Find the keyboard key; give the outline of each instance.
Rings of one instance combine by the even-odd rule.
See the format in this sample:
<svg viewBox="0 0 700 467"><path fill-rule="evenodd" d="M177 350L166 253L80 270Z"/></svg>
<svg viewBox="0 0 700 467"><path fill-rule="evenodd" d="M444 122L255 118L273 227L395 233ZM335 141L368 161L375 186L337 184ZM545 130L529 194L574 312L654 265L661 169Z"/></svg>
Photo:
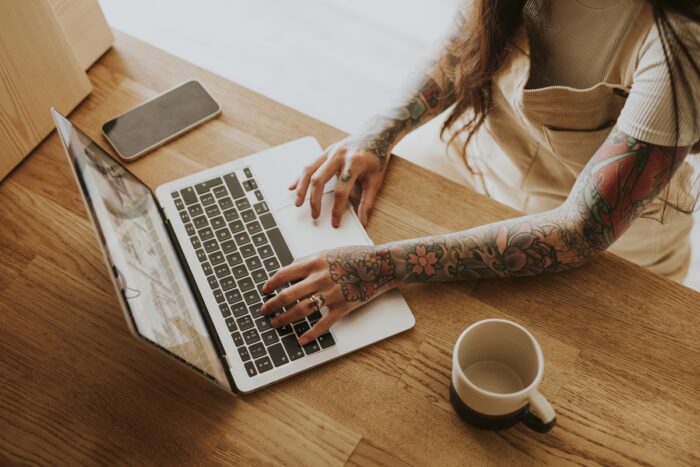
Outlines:
<svg viewBox="0 0 700 467"><path fill-rule="evenodd" d="M241 290L241 291L246 292L254 288L255 284L254 283L250 278L246 277L239 281L239 286Z"/></svg>
<svg viewBox="0 0 700 467"><path fill-rule="evenodd" d="M213 271L211 265L207 262L205 262L200 265L202 265L202 269L206 276L213 274Z"/></svg>
<svg viewBox="0 0 700 467"><path fill-rule="evenodd" d="M245 302L250 305L254 304L255 303L260 302L260 297L257 291L255 290L251 290L249 291L248 291L243 294Z"/></svg>
<svg viewBox="0 0 700 467"><path fill-rule="evenodd" d="M214 276L210 276L208 277L207 278L208 282L211 289L215 289L218 288L218 282L216 277Z"/></svg>
<svg viewBox="0 0 700 467"><path fill-rule="evenodd" d="M219 246L217 241L215 239L211 239L206 241L205 241L203 245L207 253L211 253L219 250Z"/></svg>
<svg viewBox="0 0 700 467"><path fill-rule="evenodd" d="M326 333L318 337L318 341L321 347L321 348L325 349L335 345L335 343L334 339L330 333Z"/></svg>
<svg viewBox="0 0 700 467"><path fill-rule="evenodd" d="M199 236L202 241L205 241L210 239L214 237L214 234L211 228L207 227L205 227L199 230Z"/></svg>
<svg viewBox="0 0 700 467"><path fill-rule="evenodd" d="M194 204L187 208L189 214L191 217L195 217L203 214L203 210L200 204Z"/></svg>
<svg viewBox="0 0 700 467"><path fill-rule="evenodd" d="M230 305L230 310L234 317L239 318L247 314L248 310L246 306L243 302L238 302L231 306Z"/></svg>
<svg viewBox="0 0 700 467"><path fill-rule="evenodd" d="M190 220L190 218L186 211L181 211L179 214L182 222L184 223L188 223Z"/></svg>
<svg viewBox="0 0 700 467"><path fill-rule="evenodd" d="M251 360L250 362L246 362L245 361L244 366L249 377L252 377L258 374L256 370L255 365Z"/></svg>
<svg viewBox="0 0 700 467"><path fill-rule="evenodd" d="M250 238L246 232L240 232L234 236L234 240L239 247L250 242Z"/></svg>
<svg viewBox="0 0 700 467"><path fill-rule="evenodd" d="M244 245L240 248L241 255L245 258L247 258L255 254L255 248L251 243Z"/></svg>
<svg viewBox="0 0 700 467"><path fill-rule="evenodd" d="M241 217L245 223L253 221L256 218L254 212L250 209L247 210L242 212L241 213Z"/></svg>
<svg viewBox="0 0 700 467"><path fill-rule="evenodd" d="M263 201L264 198L263 197L262 192L261 194L260 190L255 190L254 194L257 200L259 201Z"/></svg>
<svg viewBox="0 0 700 467"><path fill-rule="evenodd" d="M255 221L253 221L246 225L248 232L252 235L258 234L262 231L262 227L259 222Z"/></svg>
<svg viewBox="0 0 700 467"><path fill-rule="evenodd" d="M234 198L238 198L245 195L245 194L235 174L236 173L230 173L223 177L226 184L230 192Z"/></svg>
<svg viewBox="0 0 700 467"><path fill-rule="evenodd" d="M247 277L248 273L248 271L245 265L241 264L236 266L232 267L232 272L234 276L236 279L240 279L244 277Z"/></svg>
<svg viewBox="0 0 700 467"><path fill-rule="evenodd" d="M235 332L231 334L235 347L239 347L245 344L244 343L242 336L239 332Z"/></svg>
<svg viewBox="0 0 700 467"><path fill-rule="evenodd" d="M236 251L236 247L234 242L231 240L224 242L221 244L221 248L224 254L227 255L231 253Z"/></svg>
<svg viewBox="0 0 700 467"><path fill-rule="evenodd" d="M197 202L197 198L193 188L189 187L182 190L181 191L182 197L185 203L188 205L192 204Z"/></svg>
<svg viewBox="0 0 700 467"><path fill-rule="evenodd" d="M251 257L246 260L246 264L249 270L254 270L259 268L262 266L259 258L255 256Z"/></svg>
<svg viewBox="0 0 700 467"><path fill-rule="evenodd" d="M260 373L263 373L273 368L270 360L268 357L264 357L255 361L256 368L257 368Z"/></svg>
<svg viewBox="0 0 700 467"><path fill-rule="evenodd" d="M223 293L221 290L217 289L213 291L213 292L215 299L219 304L225 302L225 298Z"/></svg>
<svg viewBox="0 0 700 467"><path fill-rule="evenodd" d="M261 216L260 217L260 221L265 229L269 229L275 227L276 225L274 219L270 213L268 213Z"/></svg>
<svg viewBox="0 0 700 467"><path fill-rule="evenodd" d="M219 177L198 184L194 186L198 194L203 194L209 191L210 189L223 183L221 179Z"/></svg>
<svg viewBox="0 0 700 467"><path fill-rule="evenodd" d="M248 351L245 347L239 347L238 350L239 354L241 358L244 362L250 359L250 355Z"/></svg>
<svg viewBox="0 0 700 467"><path fill-rule="evenodd" d="M227 195L228 193L225 187L223 186L219 186L215 188L214 187L213 194L216 196L214 197L220 198Z"/></svg>
<svg viewBox="0 0 700 467"><path fill-rule="evenodd" d="M197 250L196 253L197 257L200 262L206 261L207 259L207 257L204 251L205 250Z"/></svg>
<svg viewBox="0 0 700 467"><path fill-rule="evenodd" d="M292 326L288 324L283 326L276 329L279 336L285 336L293 332Z"/></svg>
<svg viewBox="0 0 700 467"><path fill-rule="evenodd" d="M219 305L220 311L223 317L226 318L230 317L231 316L231 312L229 308L228 304L224 303L220 304Z"/></svg>
<svg viewBox="0 0 700 467"><path fill-rule="evenodd" d="M312 326L322 318L322 314L320 313L321 312L317 310L313 312L307 317Z"/></svg>
<svg viewBox="0 0 700 467"><path fill-rule="evenodd" d="M203 215L192 219L193 224L196 229L200 229L204 227L208 226L208 222L205 216Z"/></svg>
<svg viewBox="0 0 700 467"><path fill-rule="evenodd" d="M247 345L251 345L255 343L260 341L260 336L259 334L255 328L251 328L243 333L243 337Z"/></svg>
<svg viewBox="0 0 700 467"><path fill-rule="evenodd" d="M221 212L218 206L214 204L206 207L205 210L207 217L211 218L219 216Z"/></svg>
<svg viewBox="0 0 700 467"><path fill-rule="evenodd" d="M237 234L244 231L244 225L242 221L241 220L237 220L230 223L229 222L229 227L231 231L235 234Z"/></svg>
<svg viewBox="0 0 700 467"><path fill-rule="evenodd" d="M200 197L200 199L203 205L206 206L213 204L215 201L213 195L209 194L205 194Z"/></svg>
<svg viewBox="0 0 700 467"><path fill-rule="evenodd" d="M191 237L190 240L193 247L193 248L197 249L201 247L201 243L198 237Z"/></svg>
<svg viewBox="0 0 700 467"><path fill-rule="evenodd" d="M309 324L308 324L305 320L298 323L295 323L294 326L293 326L297 336L301 337L304 333L308 331L310 328Z"/></svg>
<svg viewBox="0 0 700 467"><path fill-rule="evenodd" d="M304 353L301 346L299 345L296 335L293 334L282 337L282 343L287 352L289 356L290 360L294 361L304 356Z"/></svg>
<svg viewBox="0 0 700 467"><path fill-rule="evenodd" d="M234 204L231 198L229 197L224 197L219 200L219 205L222 210L227 210L231 208L233 208Z"/></svg>
<svg viewBox="0 0 700 467"><path fill-rule="evenodd" d="M232 238L231 233L228 228L224 228L216 231L216 236L219 241L222 242L229 240Z"/></svg>
<svg viewBox="0 0 700 467"><path fill-rule="evenodd" d="M259 233L258 234L251 236L253 244L257 247L259 247L267 243L267 239L264 233Z"/></svg>
<svg viewBox="0 0 700 467"><path fill-rule="evenodd" d="M240 217L238 213L235 209L229 209L229 210L223 212L224 217L227 222L231 222L238 219Z"/></svg>
<svg viewBox="0 0 700 467"><path fill-rule="evenodd" d="M282 345L278 343L267 348L275 368L285 364L289 362L289 360Z"/></svg>
<svg viewBox="0 0 700 467"><path fill-rule="evenodd" d="M314 353L320 350L320 346L315 340L303 345L303 348L306 354L309 355Z"/></svg>
<svg viewBox="0 0 700 467"><path fill-rule="evenodd" d="M234 266L242 262L241 254L237 253L232 253L226 257L227 261L229 265Z"/></svg>
<svg viewBox="0 0 700 467"><path fill-rule="evenodd" d="M226 223L223 217L222 216L218 216L211 219L210 221L212 228L216 230L225 227Z"/></svg>
<svg viewBox="0 0 700 467"><path fill-rule="evenodd" d="M230 332L236 331L237 329L236 323L233 317L230 317L225 319L225 321Z"/></svg>
<svg viewBox="0 0 700 467"><path fill-rule="evenodd" d="M176 199L174 199L174 203L178 211L184 209L185 206L182 200L183 199L178 198Z"/></svg>
<svg viewBox="0 0 700 467"><path fill-rule="evenodd" d="M263 332L272 329L268 318L267 317L263 317L256 320L255 319L255 324L257 328L260 332Z"/></svg>
<svg viewBox="0 0 700 467"><path fill-rule="evenodd" d="M241 198L236 201L236 206L239 211L243 211L250 208L251 206L247 198Z"/></svg>
<svg viewBox="0 0 700 467"><path fill-rule="evenodd" d="M262 302L259 302L248 306L249 311L254 318L257 317L261 316L260 309L261 311Z"/></svg>
<svg viewBox="0 0 700 467"><path fill-rule="evenodd" d="M244 167L244 174L248 179L253 177L252 173L250 169L250 168L246 167L245 169Z"/></svg>
<svg viewBox="0 0 700 467"><path fill-rule="evenodd" d="M212 265L216 266L224 262L225 260L224 256L223 255L220 251L218 251L209 255L209 259Z"/></svg>
<svg viewBox="0 0 700 467"><path fill-rule="evenodd" d="M242 187L243 187L245 191L249 191L253 190L253 188L249 180L247 180L242 183Z"/></svg>
<svg viewBox="0 0 700 467"><path fill-rule="evenodd" d="M275 330L273 329L272 329L262 333L262 338L264 343L268 346L273 344L279 342L279 338Z"/></svg>
<svg viewBox="0 0 700 467"><path fill-rule="evenodd" d="M229 275L231 272L229 268L226 264L219 264L214 268L214 272L217 278L220 279Z"/></svg>
<svg viewBox="0 0 700 467"><path fill-rule="evenodd" d="M256 284L258 284L268 279L267 273L263 269L259 269L250 273L253 280Z"/></svg>
<svg viewBox="0 0 700 467"><path fill-rule="evenodd" d="M240 293L237 289L233 289L226 292L225 295L227 302L231 304L240 301L242 298Z"/></svg>
<svg viewBox="0 0 700 467"><path fill-rule="evenodd" d="M227 291L235 287L235 282L233 278L234 277L229 276L220 280L220 284L223 291Z"/></svg>
<svg viewBox="0 0 700 467"><path fill-rule="evenodd" d="M264 259L269 257L273 255L274 254L271 245L267 244L263 245L258 248L258 253L260 257Z"/></svg>
<svg viewBox="0 0 700 467"><path fill-rule="evenodd" d="M193 225L194 224L188 223L184 225L186 226L185 227L186 233L190 236L192 236L196 234L196 230Z"/></svg>
<svg viewBox="0 0 700 467"><path fill-rule="evenodd" d="M259 216L269 211L269 207L267 206L266 202L262 201L264 202L257 203L253 206L255 211Z"/></svg>
<svg viewBox="0 0 700 467"><path fill-rule="evenodd" d="M239 328L242 330L240 331L245 331L253 327L254 325L252 318L248 315L244 315L246 316L241 317L236 320Z"/></svg>
<svg viewBox="0 0 700 467"><path fill-rule="evenodd" d="M263 356L267 355L267 353L265 349L265 346L261 343L257 343L251 346L250 345L249 351L253 359L256 359Z"/></svg>
<svg viewBox="0 0 700 467"><path fill-rule="evenodd" d="M278 228L275 228L268 231L268 236L271 243L282 265L285 266L293 262L293 257L290 252L288 247Z"/></svg>
<svg viewBox="0 0 700 467"><path fill-rule="evenodd" d="M273 270L276 270L280 268L280 264L279 263L275 257L271 257L266 259L265 259L263 263L266 270L269 272Z"/></svg>

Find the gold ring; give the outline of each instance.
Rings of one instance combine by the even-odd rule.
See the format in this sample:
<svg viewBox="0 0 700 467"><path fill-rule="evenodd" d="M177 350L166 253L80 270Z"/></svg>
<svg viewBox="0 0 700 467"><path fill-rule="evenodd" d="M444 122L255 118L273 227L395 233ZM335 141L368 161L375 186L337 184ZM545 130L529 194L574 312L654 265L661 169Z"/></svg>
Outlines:
<svg viewBox="0 0 700 467"><path fill-rule="evenodd" d="M315 311L319 311L322 302L322 298L320 296L316 295L312 295L308 297L308 298L311 305Z"/></svg>

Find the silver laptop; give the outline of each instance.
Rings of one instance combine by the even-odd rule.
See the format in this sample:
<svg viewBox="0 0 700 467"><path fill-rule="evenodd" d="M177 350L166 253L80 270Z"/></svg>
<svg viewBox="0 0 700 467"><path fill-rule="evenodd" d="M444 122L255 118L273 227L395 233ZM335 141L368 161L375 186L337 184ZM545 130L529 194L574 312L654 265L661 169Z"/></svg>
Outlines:
<svg viewBox="0 0 700 467"><path fill-rule="evenodd" d="M154 192L62 115L52 108L53 117L97 233L129 325L134 335L172 356L222 386L236 392L250 392L413 327L416 322L403 297L394 289L338 321L328 333L301 347L296 339L321 317L317 313L278 330L270 327L268 319L259 314L262 298L259 287L275 271L299 257L325 249L352 244L372 244L350 206L338 230L330 226L333 183L329 183L323 194L323 211L318 221L311 221L308 209L294 207L294 193L286 189L291 178L323 151L315 139L305 138L161 185Z"/></svg>

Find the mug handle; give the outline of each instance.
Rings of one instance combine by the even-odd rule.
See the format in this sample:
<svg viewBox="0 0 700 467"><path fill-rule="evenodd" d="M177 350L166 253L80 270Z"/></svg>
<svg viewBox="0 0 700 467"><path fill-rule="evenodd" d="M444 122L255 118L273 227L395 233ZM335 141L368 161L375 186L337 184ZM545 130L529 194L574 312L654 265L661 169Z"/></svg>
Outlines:
<svg viewBox="0 0 700 467"><path fill-rule="evenodd" d="M523 414L522 421L526 426L535 431L541 433L545 433L551 430L554 426L556 422L556 414L550 403L539 391L536 391L530 396L529 405Z"/></svg>

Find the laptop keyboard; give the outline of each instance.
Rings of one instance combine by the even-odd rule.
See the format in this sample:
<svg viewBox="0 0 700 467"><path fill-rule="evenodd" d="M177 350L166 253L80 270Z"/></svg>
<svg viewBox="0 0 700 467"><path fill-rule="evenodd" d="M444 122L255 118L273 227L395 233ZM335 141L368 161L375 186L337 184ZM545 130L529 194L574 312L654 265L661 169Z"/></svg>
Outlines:
<svg viewBox="0 0 700 467"><path fill-rule="evenodd" d="M319 312L314 312L306 318L277 329L271 327L269 318L259 313L262 302L272 296L261 293L262 284L280 268L292 263L293 257L249 168L244 168L172 193L173 199L195 252L229 330L230 335L248 374L252 377L335 345L335 340L330 332L301 347L296 340L322 317ZM288 283L277 289L276 294L292 284Z"/></svg>

